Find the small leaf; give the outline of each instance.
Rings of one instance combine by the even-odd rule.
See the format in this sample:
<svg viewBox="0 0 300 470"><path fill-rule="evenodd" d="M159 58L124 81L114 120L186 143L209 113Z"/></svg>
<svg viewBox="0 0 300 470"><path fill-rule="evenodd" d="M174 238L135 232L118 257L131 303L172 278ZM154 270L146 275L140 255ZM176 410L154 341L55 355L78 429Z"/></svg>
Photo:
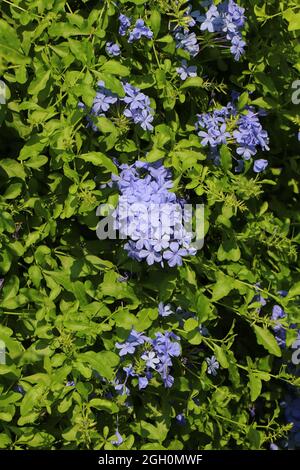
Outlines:
<svg viewBox="0 0 300 470"><path fill-rule="evenodd" d="M268 352L276 356L277 357L281 357L281 350L275 338L271 332L267 329L265 327L263 328L256 325L253 325L254 331L256 335L258 343L259 344L263 346Z"/></svg>

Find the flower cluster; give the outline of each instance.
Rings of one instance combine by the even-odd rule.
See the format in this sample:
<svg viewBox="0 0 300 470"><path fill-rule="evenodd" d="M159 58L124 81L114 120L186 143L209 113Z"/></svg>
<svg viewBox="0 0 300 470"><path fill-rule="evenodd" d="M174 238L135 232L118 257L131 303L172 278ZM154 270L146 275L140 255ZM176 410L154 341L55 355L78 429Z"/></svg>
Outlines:
<svg viewBox="0 0 300 470"><path fill-rule="evenodd" d="M180 67L176 68L176 70L180 77L183 81L187 79L189 77L196 77L197 75L197 66L188 66L186 60L183 60Z"/></svg>
<svg viewBox="0 0 300 470"><path fill-rule="evenodd" d="M109 110L112 104L116 104L118 100L118 96L105 87L105 83L101 80L102 81L98 81L97 86L96 95L93 102L92 107L90 111L86 117L88 123L87 127L91 127L95 132L99 131L93 120L94 116L95 117L105 116ZM79 102L78 107L84 111L86 111L86 107L83 102Z"/></svg>
<svg viewBox="0 0 300 470"><path fill-rule="evenodd" d="M147 39L151 39L153 36L153 32L147 27L142 19L138 19L135 24L134 28L133 29L130 33L128 40L129 43L131 43L138 40L142 37L146 37Z"/></svg>
<svg viewBox="0 0 300 470"><path fill-rule="evenodd" d="M116 94L107 89L103 81L99 81L97 84L97 89L90 113L87 115L88 125L95 131L99 130L93 122L93 117L97 117L106 116L106 113L110 110L111 106L117 103L125 105L123 112L124 115L138 125L144 130L152 131L153 129L152 122L154 118L153 116L154 112L150 105L150 98L147 96L138 89L126 82L123 85L125 97L121 98ZM108 43L111 51L117 47L120 47L115 44ZM81 101L78 105L80 109L85 110L85 106Z"/></svg>
<svg viewBox="0 0 300 470"><path fill-rule="evenodd" d="M209 145L214 157L218 157L218 146L225 144L233 144L237 145L236 154L244 159L240 161L248 160L256 154L259 147L263 150L269 150L268 144L269 142L268 133L263 129L259 119L260 112L255 112L254 107L247 107L243 110L238 112L233 102L230 102L224 107L217 109L210 113L204 113L197 116L196 129L201 140L201 144L205 146ZM259 159L254 166L254 171L258 173L265 170L268 164L267 160Z"/></svg>
<svg viewBox="0 0 300 470"><path fill-rule="evenodd" d="M161 162L150 164L146 162L138 161L131 165L124 164L120 166L121 172L119 176L112 175L112 180L117 183L120 194L118 207L114 213L115 227L120 233L121 238L131 238L124 246L130 257L138 261L146 260L149 266L159 262L163 266L165 260L171 268L182 263L182 257L196 254L196 250L192 245L193 234L185 228L184 223L191 222L191 212L184 207L184 201L177 198L175 194L169 191L172 186L171 172L164 167Z"/></svg>
<svg viewBox="0 0 300 470"><path fill-rule="evenodd" d="M121 51L119 45L115 43L111 42L107 42L105 48L108 55L115 57L120 55L121 53Z"/></svg>
<svg viewBox="0 0 300 470"><path fill-rule="evenodd" d="M129 33L128 42L131 43L140 40L143 36L150 40L153 36L153 33L150 28L146 26L144 20L138 19L135 24L133 28ZM120 24L119 27L119 33L121 36L125 36L131 26L131 19L124 14L120 14L119 19Z"/></svg>
<svg viewBox="0 0 300 470"><path fill-rule="evenodd" d="M131 25L131 21L130 18L123 14L120 14L119 17L119 23L120 21L119 29L119 33L121 36L125 36L127 32Z"/></svg>
<svg viewBox="0 0 300 470"><path fill-rule="evenodd" d="M275 337L278 344L281 348L285 348L286 346L286 330L278 320L280 320L286 317L286 315L284 311L281 306L277 305L274 305L272 312L271 319L276 323L273 327L273 331L275 332Z"/></svg>
<svg viewBox="0 0 300 470"><path fill-rule="evenodd" d="M123 84L125 93L125 97L121 99L126 105L126 107L124 111L124 115L130 119L136 124L138 124L143 128L141 129L152 131L153 129L152 123L153 119L153 110L150 105L150 98L140 91L140 89L133 86L128 83Z"/></svg>
<svg viewBox="0 0 300 470"><path fill-rule="evenodd" d="M189 30L185 30L179 29L175 32L176 47L184 50L189 53L192 57L194 57L198 54L200 49L197 40L196 34L193 32L189 32Z"/></svg>
<svg viewBox="0 0 300 470"><path fill-rule="evenodd" d="M136 377L138 380L138 386L140 390L146 388L154 375L158 375L162 380L165 387L170 389L174 382L174 377L170 374L173 358L181 356L181 350L179 337L172 332L167 331L163 332L156 332L154 340L141 333L132 329L126 341L116 344L120 357L125 358L132 355L132 362L123 368L125 375L124 380L116 379L115 384L115 390L121 394L129 394L130 392L127 386L129 377Z"/></svg>
<svg viewBox="0 0 300 470"><path fill-rule="evenodd" d="M245 22L244 9L238 5L232 0L228 0L217 5L211 4L205 16L200 18L201 24L200 29L203 31L208 31L211 33L218 33L224 35L225 39L231 42L231 46L230 50L234 57L234 59L238 61L243 54L246 43L242 38L241 31Z"/></svg>

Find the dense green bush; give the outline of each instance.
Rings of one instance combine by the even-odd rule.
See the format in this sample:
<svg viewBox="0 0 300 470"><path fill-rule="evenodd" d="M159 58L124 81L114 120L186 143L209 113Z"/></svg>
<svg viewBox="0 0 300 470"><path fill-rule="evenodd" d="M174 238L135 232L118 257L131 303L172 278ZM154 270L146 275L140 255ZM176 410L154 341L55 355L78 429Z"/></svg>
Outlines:
<svg viewBox="0 0 300 470"><path fill-rule="evenodd" d="M299 324L300 275L297 254L299 243L299 131L300 13L297 0L242 0L237 3L245 8L246 21L242 34L247 47L239 60L235 60L222 34L201 30L200 23L192 26L188 5L204 14L210 8L197 1L169 0L70 1L60 0L3 0L0 7L1 147L0 170L0 266L1 284L0 305L2 350L0 369L0 448L19 449L267 449L272 445L296 447L300 405L295 399L300 383L296 366L289 366ZM155 164L159 161L172 173L172 191L192 204L205 204L205 242L195 256L184 256L182 267L130 259L122 240L100 240L96 235L98 205L108 203L117 206L119 190L109 182L121 172L120 163L132 164L139 160ZM254 172L253 160L246 160L242 171L236 172L237 148L232 137L219 146L216 162L195 129L198 114L214 112L231 101L231 92L239 94L235 104L239 116L246 116L249 105L267 112L259 118L269 137L269 151L258 150L254 160L268 159L268 168ZM137 348L134 356L118 355L132 328L153 339L157 333L173 332L172 347L180 343L172 357L173 386L165 388L159 373L154 373L145 389L134 374L119 390L125 376L123 368L132 362L136 374L142 375L146 361L140 357L152 348L148 340ZM149 98L150 121L146 129L123 114L124 82L140 89ZM118 97L104 117L90 114L100 80L108 96ZM132 18L130 32L140 17L149 29L139 40L119 31L119 14ZM191 27L195 33L200 53L190 55L178 42L177 32ZM181 60L197 68L197 76L180 77ZM278 327L286 338L286 349L275 338ZM231 115L227 130L237 125L237 116ZM107 47L107 41L120 45L114 52ZM164 307L170 303L172 314L164 316ZM274 318L274 307L285 311Z"/></svg>

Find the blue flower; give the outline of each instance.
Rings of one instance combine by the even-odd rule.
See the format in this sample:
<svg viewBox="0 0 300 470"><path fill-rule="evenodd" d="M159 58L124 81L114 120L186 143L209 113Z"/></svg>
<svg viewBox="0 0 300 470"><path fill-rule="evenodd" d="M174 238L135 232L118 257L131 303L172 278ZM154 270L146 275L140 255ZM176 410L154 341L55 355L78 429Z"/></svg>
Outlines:
<svg viewBox="0 0 300 470"><path fill-rule="evenodd" d="M134 376L136 376L136 374L132 365L132 364L127 365L129 366L123 367L124 372L125 372L127 377Z"/></svg>
<svg viewBox="0 0 300 470"><path fill-rule="evenodd" d="M138 19L135 24L134 28L133 29L130 33L128 40L129 44L140 39L143 37L150 39L153 37L153 32L146 26L145 25L144 20L140 19Z"/></svg>
<svg viewBox="0 0 300 470"><path fill-rule="evenodd" d="M121 435L118 430L118 428L115 433L116 438L117 438L116 440L112 440L111 443L114 445L118 446L122 444L123 440L122 436Z"/></svg>
<svg viewBox="0 0 300 470"><path fill-rule="evenodd" d="M119 45L115 43L111 42L107 42L106 45L106 51L108 55L113 56L118 56L122 53L121 52Z"/></svg>
<svg viewBox="0 0 300 470"><path fill-rule="evenodd" d="M144 130L152 131L153 129L152 123L153 119L153 111L150 105L150 98L143 93L141 93L139 89L134 87L128 83L123 83L123 87L125 92L125 96L122 100L127 106L124 111L124 115L129 118L132 119L135 124L139 124Z"/></svg>
<svg viewBox="0 0 300 470"><path fill-rule="evenodd" d="M215 356L210 357L212 358L207 357L206 360L208 366L207 370L208 374L215 376L217 375L217 370L219 369L219 365L218 361L217 361Z"/></svg>
<svg viewBox="0 0 300 470"><path fill-rule="evenodd" d="M222 35L227 40L231 42L230 52L234 55L235 60L239 60L242 54L244 54L244 48L246 44L243 40L241 34L241 30L243 27L245 22L244 9L238 5L232 0L225 2L220 3L216 6L208 3L209 8L204 17L198 15L198 20L201 24L200 29L203 31L207 31L211 33L217 33Z"/></svg>
<svg viewBox="0 0 300 470"><path fill-rule="evenodd" d="M243 41L241 37L237 36L236 36L232 38L231 45L232 43L230 50L233 55L234 55L234 59L237 61L239 61L240 57L244 54L245 50L244 49L246 45L245 41Z"/></svg>
<svg viewBox="0 0 300 470"><path fill-rule="evenodd" d="M176 45L177 48L180 48L186 51L193 57L195 57L199 52L199 45L197 42L197 38L195 33L189 33L189 31L184 30L183 33L180 29L175 35Z"/></svg>
<svg viewBox="0 0 300 470"><path fill-rule="evenodd" d="M171 315L173 313L174 313L170 304L164 305L163 302L160 302L158 306L159 314L160 316L165 317Z"/></svg>
<svg viewBox="0 0 300 470"><path fill-rule="evenodd" d="M139 345L143 344L145 342L146 338L142 333L136 332L136 331L132 329L126 341L122 343L116 343L116 347L120 350L119 354L120 356L124 356L128 354L134 354L135 350L135 348Z"/></svg>
<svg viewBox="0 0 300 470"><path fill-rule="evenodd" d="M122 356L129 354L133 354L135 351L135 346L134 346L130 343L124 342L126 343L116 343L116 347L119 349L120 349L119 355Z"/></svg>
<svg viewBox="0 0 300 470"><path fill-rule="evenodd" d="M272 317L271 315L272 320L276 320L285 318L285 313L281 306L277 305L274 305L272 312Z"/></svg>
<svg viewBox="0 0 300 470"><path fill-rule="evenodd" d="M123 14L120 14L119 17L120 24L119 29L119 33L121 36L125 36L127 31L131 25L131 21L130 18Z"/></svg>
<svg viewBox="0 0 300 470"><path fill-rule="evenodd" d="M67 387L71 387L75 386L75 382L73 380L71 381L67 381L66 385Z"/></svg>
<svg viewBox="0 0 300 470"><path fill-rule="evenodd" d="M141 357L145 362L146 360L146 365L147 367L155 369L157 365L160 361L159 360L156 356L155 352L151 351L148 352L143 354Z"/></svg>
<svg viewBox="0 0 300 470"><path fill-rule="evenodd" d="M138 381L139 390L143 389L147 387L149 382L147 378L148 377L140 377L139 376Z"/></svg>
<svg viewBox="0 0 300 470"><path fill-rule="evenodd" d="M263 159L259 159L254 162L253 170L255 173L259 173L265 171L265 170L268 166L268 161Z"/></svg>
<svg viewBox="0 0 300 470"><path fill-rule="evenodd" d="M118 99L117 95L113 94L110 90L106 89L103 81L99 81L97 85L98 85L98 89L92 106L92 114L96 116L104 115L104 113L108 111L111 105L116 103Z"/></svg>
<svg viewBox="0 0 300 470"><path fill-rule="evenodd" d="M176 419L178 423L179 424L183 426L186 425L186 419L184 415L184 414L181 413L177 415L176 418Z"/></svg>
<svg viewBox="0 0 300 470"><path fill-rule="evenodd" d="M168 261L168 265L171 267L177 266L181 266L182 264L182 257L186 256L188 253L186 249L180 248L180 246L178 242L171 242L168 250L163 253L163 258Z"/></svg>
<svg viewBox="0 0 300 470"><path fill-rule="evenodd" d="M197 75L197 66L188 66L186 60L183 60L180 67L176 68L176 70L180 77L183 81L187 79L189 77L196 77Z"/></svg>
<svg viewBox="0 0 300 470"><path fill-rule="evenodd" d="M124 247L130 257L138 261L146 261L149 266L159 262L162 266L166 260L170 267L182 264L182 256L196 255L196 251L192 246L193 234L186 230L180 216L183 202L177 199L175 193L168 191L172 187L171 174L159 161L153 164L138 161L131 165L120 165L121 172L119 176L112 175L112 180L117 184L120 191L119 204L113 215L115 220L115 228L119 230L122 238L130 238ZM135 103L136 109L132 114L139 110L140 100L136 100L136 92L130 87L128 91L128 105Z"/></svg>

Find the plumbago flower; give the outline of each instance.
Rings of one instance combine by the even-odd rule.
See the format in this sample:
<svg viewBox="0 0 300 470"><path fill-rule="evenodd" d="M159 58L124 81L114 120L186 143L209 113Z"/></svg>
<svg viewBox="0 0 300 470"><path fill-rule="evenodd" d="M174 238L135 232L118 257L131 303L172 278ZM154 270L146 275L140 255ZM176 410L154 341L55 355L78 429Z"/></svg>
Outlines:
<svg viewBox="0 0 300 470"><path fill-rule="evenodd" d="M211 375L216 376L219 368L219 364L215 356L210 357L212 358L207 357L206 359L207 365L207 373Z"/></svg>
<svg viewBox="0 0 300 470"><path fill-rule="evenodd" d="M118 56L122 53L121 52L119 45L115 43L111 42L107 42L105 48L108 55L113 56Z"/></svg>
<svg viewBox="0 0 300 470"><path fill-rule="evenodd" d="M137 41L144 37L148 39L152 39L153 33L149 27L145 25L144 19L138 19L135 24L132 30L129 31L128 43L132 43ZM124 14L120 14L119 19L120 24L119 27L119 33L122 37L126 35L131 26L131 19Z"/></svg>
<svg viewBox="0 0 300 470"><path fill-rule="evenodd" d="M188 66L186 60L183 60L180 67L176 68L176 70L180 77L183 81L187 79L189 77L196 77L197 75L197 66Z"/></svg>
<svg viewBox="0 0 300 470"><path fill-rule="evenodd" d="M209 8L204 16L197 17L201 25L200 27L201 31L207 31L211 33L217 33L223 35L224 39L231 42L230 51L237 62L244 53L244 49L246 45L242 38L241 31L243 29L245 22L245 15L244 17L245 10L232 0L218 3L217 7L211 1Z"/></svg>
<svg viewBox="0 0 300 470"><path fill-rule="evenodd" d="M160 302L158 307L159 313L160 316L165 317L170 315L174 313L170 304L164 305L163 302Z"/></svg>
<svg viewBox="0 0 300 470"><path fill-rule="evenodd" d="M115 222L115 229L119 230L120 238L129 240L124 247L130 257L140 262L145 260L149 266L159 262L163 266L165 261L170 267L181 266L183 257L196 254L196 250L192 245L193 234L185 228L184 223L189 221L190 214L183 209L184 201L177 198L175 194L169 191L172 187L171 172L164 167L161 162L150 164L146 162L138 161L131 165L120 165L121 172L119 176L112 175L112 180L117 184L120 194L118 206L113 215ZM132 103L139 103L138 96Z"/></svg>
<svg viewBox="0 0 300 470"><path fill-rule="evenodd" d="M121 98L116 94L107 89L103 81L99 81L97 84L97 91L90 111L87 116L88 123L87 127L91 127L95 132L99 130L93 121L93 117L107 116L111 109L112 105L124 105L123 114L132 121L146 131L152 131L153 129L152 122L154 118L154 111L151 107L149 97L139 91L141 90L126 82L122 84L125 92L125 97ZM79 108L85 111L85 106L81 101L78 105ZM110 46L110 51L115 50L116 44Z"/></svg>
<svg viewBox="0 0 300 470"><path fill-rule="evenodd" d="M224 144L232 145L233 143L237 146L236 151L237 155L243 159L238 165L235 171L240 172L243 168L242 162L249 159L257 154L258 148L264 151L269 151L269 139L267 131L263 129L259 119L260 112L256 112L253 107L246 107L242 110L238 111L233 102L229 102L226 107L222 107L221 109L217 109L210 113L205 113L197 115L196 129L201 140L202 146L209 146L213 156L218 158L218 147ZM268 167L268 160L258 159L254 165L254 172L258 173L263 171Z"/></svg>
<svg viewBox="0 0 300 470"><path fill-rule="evenodd" d="M143 37L150 39L153 37L153 32L145 25L144 20L140 19L138 19L135 24L134 28L133 29L130 33L128 40L129 43L139 40Z"/></svg>
<svg viewBox="0 0 300 470"><path fill-rule="evenodd" d="M194 57L199 54L200 48L197 39L196 33L190 29L197 26L202 32L206 31L215 35L215 43L221 45L221 47L228 47L235 60L239 61L245 50L246 43L243 39L242 32L246 19L244 14L245 10L232 0L222 2L215 6L212 1L201 2L202 8L208 8L204 15L199 10L193 11L191 5L187 9L183 18L187 20L185 26L177 27L173 32L176 43L176 47L184 50Z"/></svg>
<svg viewBox="0 0 300 470"><path fill-rule="evenodd" d="M125 15L124 14L120 14L119 19L120 24L119 27L119 33L121 36L125 36L127 32L131 25L131 19Z"/></svg>
<svg viewBox="0 0 300 470"><path fill-rule="evenodd" d="M192 57L195 57L199 52L200 48L198 43L197 42L197 38L195 33L193 32L189 32L188 30L184 30L180 28L175 33L176 47L184 50L189 53Z"/></svg>
<svg viewBox="0 0 300 470"><path fill-rule="evenodd" d="M162 332L156 332L154 340L132 329L127 340L122 343L116 343L116 347L120 350L119 354L122 358L125 356L131 356L129 365L122 368L125 373L125 377L121 380L118 376L115 381L115 390L120 394L130 394L130 389L126 386L130 377L138 378L138 386L139 390L145 389L154 376L160 377L165 387L168 388L173 387L174 379L170 373L173 363L173 359L181 355L180 338L172 332L168 331ZM127 351L125 355L123 351ZM135 365L131 365L133 361Z"/></svg>
<svg viewBox="0 0 300 470"><path fill-rule="evenodd" d="M130 119L136 124L138 124L143 128L141 129L152 131L153 129L152 123L153 119L153 110L150 106L150 98L140 91L140 89L133 86L128 83L124 83L123 86L125 93L125 97L121 99L126 105L126 107L124 111L124 115Z"/></svg>

